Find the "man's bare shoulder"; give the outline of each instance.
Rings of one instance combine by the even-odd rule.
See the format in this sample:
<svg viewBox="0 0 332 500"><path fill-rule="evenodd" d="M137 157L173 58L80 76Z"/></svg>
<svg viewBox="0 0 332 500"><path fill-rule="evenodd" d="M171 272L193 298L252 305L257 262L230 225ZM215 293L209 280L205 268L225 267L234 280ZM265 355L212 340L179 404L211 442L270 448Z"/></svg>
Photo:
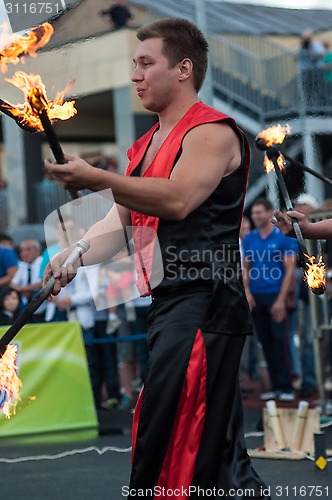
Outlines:
<svg viewBox="0 0 332 500"><path fill-rule="evenodd" d="M230 146L234 145L235 149L239 142L237 135L231 126L225 123L215 122L217 123L206 123L195 127L188 132L185 137L183 142L183 146L196 147L203 147L204 144L222 151L225 147L230 148Z"/></svg>
<svg viewBox="0 0 332 500"><path fill-rule="evenodd" d="M212 169L213 161L218 171L222 165L224 175L227 175L237 168L241 162L241 149L239 137L230 125L225 123L207 123L196 127L189 131L183 142L183 153L192 159L197 158L208 161Z"/></svg>

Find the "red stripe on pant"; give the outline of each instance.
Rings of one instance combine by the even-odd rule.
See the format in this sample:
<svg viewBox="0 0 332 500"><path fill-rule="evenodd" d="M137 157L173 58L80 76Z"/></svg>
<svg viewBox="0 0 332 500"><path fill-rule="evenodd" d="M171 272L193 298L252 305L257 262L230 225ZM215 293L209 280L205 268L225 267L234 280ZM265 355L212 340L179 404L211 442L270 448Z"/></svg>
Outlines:
<svg viewBox="0 0 332 500"><path fill-rule="evenodd" d="M206 402L206 379L207 375L205 343L200 328L196 335L183 385L179 404L166 454L158 481L159 492L162 488L177 493L173 495L168 493L167 498L184 499L175 491L187 488L191 485L194 473L197 455L204 426ZM142 404L143 388L136 405L132 429L132 461L134 456L140 413ZM159 494L158 498L162 498Z"/></svg>
<svg viewBox="0 0 332 500"><path fill-rule="evenodd" d="M134 457L136 444L138 428L139 421L142 403L142 398L143 396L144 386L139 395L139 397L136 403L133 419L132 428L132 452L131 457L133 463Z"/></svg>

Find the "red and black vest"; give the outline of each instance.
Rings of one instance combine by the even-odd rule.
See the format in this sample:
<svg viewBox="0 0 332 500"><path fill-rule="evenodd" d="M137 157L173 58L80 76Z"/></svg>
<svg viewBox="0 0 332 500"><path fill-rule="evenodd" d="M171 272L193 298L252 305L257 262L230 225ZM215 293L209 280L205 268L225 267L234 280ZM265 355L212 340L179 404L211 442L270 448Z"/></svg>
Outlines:
<svg viewBox="0 0 332 500"><path fill-rule="evenodd" d="M182 151L182 142L186 134L195 127L205 123L226 122L234 129L240 139L242 147L242 160L238 168L229 175L223 178L212 194L182 221L169 220L131 211L136 264L138 276L137 286L142 295L154 294L189 285L209 284L220 279L220 269L231 263L232 268L240 263L238 246L239 232L247 181L249 165L249 148L246 138L233 119L198 101L193 105L171 131L151 163L144 173L143 177L169 178L174 167ZM126 175L139 175L141 165L154 133L159 127L158 122L128 150L129 164ZM202 169L208 169L209 165L201 165Z"/></svg>

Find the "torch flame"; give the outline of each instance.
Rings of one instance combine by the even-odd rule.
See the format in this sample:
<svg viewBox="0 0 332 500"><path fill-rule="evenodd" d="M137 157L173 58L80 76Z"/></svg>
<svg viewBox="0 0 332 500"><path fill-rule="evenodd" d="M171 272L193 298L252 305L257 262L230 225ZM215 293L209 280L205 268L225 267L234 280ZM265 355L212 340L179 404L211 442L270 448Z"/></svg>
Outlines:
<svg viewBox="0 0 332 500"><path fill-rule="evenodd" d="M0 68L2 73L6 73L8 70L8 63L16 64L20 62L24 62L24 55L36 56L36 52L47 44L55 31L50 23L45 23L40 26L36 27L32 31L28 31L26 35L22 36L14 34L8 34L8 30L0 36ZM2 26L2 31L4 31L4 23Z"/></svg>
<svg viewBox="0 0 332 500"><path fill-rule="evenodd" d="M22 386L22 383L17 374L17 366L16 362L17 352L17 345L13 344L8 345L0 361L0 391L5 395L5 401L3 405L3 412L8 420L11 415L16 413L16 406L20 398L19 392Z"/></svg>
<svg viewBox="0 0 332 500"><path fill-rule="evenodd" d="M265 172L268 173L272 171L274 171L274 165L272 161L268 158L266 154L264 156L264 164ZM277 163L280 169L280 170L284 170L286 166L286 163L284 157L280 154L277 159Z"/></svg>
<svg viewBox="0 0 332 500"><path fill-rule="evenodd" d="M63 91L57 93L53 101L48 101L46 93L46 88L39 75L33 74L28 74L22 71L17 71L12 78L4 79L23 91L26 101L22 104L13 105L9 103L3 103L2 107L7 108L14 117L18 117L21 123L37 131L43 131L43 126L36 112L36 108L41 108L46 110L49 118L52 122L58 119L63 120L67 120L76 114L75 101L64 102L64 95L72 88L74 81L68 83Z"/></svg>
<svg viewBox="0 0 332 500"><path fill-rule="evenodd" d="M319 262L315 262L316 258L315 256L310 256L312 257L306 255L310 263L306 263L307 268L304 272L304 277L310 289L315 292L320 291L324 291L326 287L326 270L324 262L322 261L322 257L321 255L318 261Z"/></svg>
<svg viewBox="0 0 332 500"><path fill-rule="evenodd" d="M273 144L282 144L286 136L286 135L290 134L291 130L290 126L288 124L284 126L283 126L279 124L274 126L273 126L262 131L257 137L259 139L264 139L266 146L269 147L273 146Z"/></svg>

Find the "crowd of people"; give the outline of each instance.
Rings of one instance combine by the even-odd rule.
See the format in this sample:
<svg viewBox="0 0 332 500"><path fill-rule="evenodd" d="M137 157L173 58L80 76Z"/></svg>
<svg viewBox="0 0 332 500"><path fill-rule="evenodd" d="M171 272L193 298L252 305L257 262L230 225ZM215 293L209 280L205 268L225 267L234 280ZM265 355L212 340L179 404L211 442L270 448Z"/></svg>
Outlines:
<svg viewBox="0 0 332 500"><path fill-rule="evenodd" d="M257 343L261 346L267 366L272 389L261 394L261 400L276 398L282 401L294 401L297 389L302 398L312 397L316 389L316 383L311 314L308 289L303 279L303 271L299 264L297 243L295 239L283 235L271 222L274 208L270 201L260 197L252 204L250 217L243 216L240 233L240 243L244 283L247 299L252 313L255 330L254 338L248 337L248 348L244 350L242 366L249 379L258 378L257 357ZM134 407L139 391L147 376L149 354L145 340L125 342L116 342L123 337L147 333L147 313L151 298L132 298L135 276L130 260L121 259L120 263L109 267L101 267L96 281L97 290L92 290L84 271L80 270L77 277L51 302L42 304L32 317L31 322L76 321L80 323L85 344L95 403L97 409L130 409ZM58 242L42 252L40 241L24 240L15 251L12 238L5 234L0 235L0 325L10 325L21 310L41 288L44 270L49 259L67 245L58 226ZM295 209L309 217L314 212L330 206L327 199L321 208L313 196L301 194L295 202ZM78 239L82 235L70 218L65 221L67 230ZM108 343L94 343L94 339L113 339ZM326 259L329 263L330 253L328 246ZM331 287L328 282L327 292L330 298Z"/></svg>
<svg viewBox="0 0 332 500"><path fill-rule="evenodd" d="M308 288L303 278L303 270L299 262L297 241L293 238L283 235L272 222L274 207L268 199L260 198L253 203L251 210L251 221L247 216L243 218L240 235L243 264L243 275L246 294L252 312L256 339L261 346L267 365L272 390L264 392L260 396L262 400L275 399L282 401L294 401L297 389L301 398L312 397L316 389L315 360L313 342L313 331ZM303 193L294 202L294 209L308 217L317 211L325 211L330 205L327 199L321 207L314 197ZM250 377L254 378L257 374L255 347L251 346L243 352L246 357L244 364ZM330 373L332 362L332 340L326 337L326 350L330 355L324 360L326 373ZM329 242L326 240L324 260L331 267ZM328 299L331 300L329 278L327 288Z"/></svg>
<svg viewBox="0 0 332 500"><path fill-rule="evenodd" d="M123 258L124 264L101 267L93 276L93 280L88 279L84 271L80 270L77 277L50 303L44 302L31 317L31 323L63 322L72 321L79 321L85 346L95 404L97 409L132 409L135 405L139 392L147 375L148 351L145 339L126 342L116 342L120 338L147 333L147 310L151 299L135 299L135 275L130 260L127 264ZM23 240L15 250L12 238L5 234L0 235L0 325L5 326L12 324L23 308L27 305L42 286L42 278L45 267L53 255L66 246L60 223L57 232L59 241L43 251L41 243L35 240ZM69 217L65 222L66 234L78 239L83 235ZM95 339L103 342L93 343Z"/></svg>

